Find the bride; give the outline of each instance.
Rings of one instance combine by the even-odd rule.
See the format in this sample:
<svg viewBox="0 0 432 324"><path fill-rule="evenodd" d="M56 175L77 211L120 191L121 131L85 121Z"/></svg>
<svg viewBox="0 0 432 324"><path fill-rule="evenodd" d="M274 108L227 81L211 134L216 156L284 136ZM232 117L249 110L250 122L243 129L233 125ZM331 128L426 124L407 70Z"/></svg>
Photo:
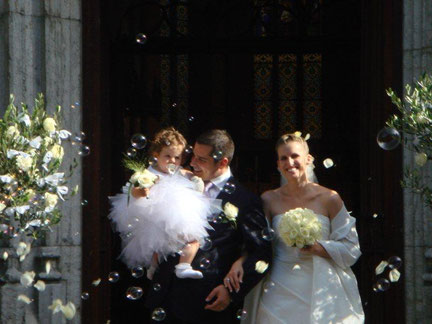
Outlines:
<svg viewBox="0 0 432 324"><path fill-rule="evenodd" d="M246 315L242 322L247 324L288 323L364 323L364 315L355 277L350 267L355 263L361 254L355 224L355 219L349 215L338 193L308 180L307 171L313 160L306 141L295 134L286 134L279 139L276 145L278 169L286 180L285 184L277 189L268 191L262 194L265 212L276 233L276 237L273 243L273 265L267 278L250 292L245 301L244 310ZM278 235L278 225L283 214L287 211L299 207L313 210L322 224L322 239L309 246L300 249L287 246ZM229 285L229 289L241 289L242 271L242 257L232 267L225 280Z"/></svg>

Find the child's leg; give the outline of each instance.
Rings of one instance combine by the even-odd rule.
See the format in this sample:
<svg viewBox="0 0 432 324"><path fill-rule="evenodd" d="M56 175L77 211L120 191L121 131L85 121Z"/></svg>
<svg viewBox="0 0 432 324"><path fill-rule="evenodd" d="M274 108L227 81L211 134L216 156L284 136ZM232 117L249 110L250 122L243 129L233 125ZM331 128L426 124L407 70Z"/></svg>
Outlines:
<svg viewBox="0 0 432 324"><path fill-rule="evenodd" d="M155 272L158 266L158 255L157 253L153 253L151 264L149 268L147 270L147 278L150 280L152 280Z"/></svg>
<svg viewBox="0 0 432 324"><path fill-rule="evenodd" d="M200 246L198 241L192 241L194 242L189 242L182 250L182 254L179 259L180 263L186 263L191 264Z"/></svg>
<svg viewBox="0 0 432 324"><path fill-rule="evenodd" d="M182 254L180 257L179 263L176 268L175 272L177 277L182 278L201 279L203 276L201 272L196 270L192 270L191 263L195 256L199 248L199 242L194 241L188 243L182 250Z"/></svg>

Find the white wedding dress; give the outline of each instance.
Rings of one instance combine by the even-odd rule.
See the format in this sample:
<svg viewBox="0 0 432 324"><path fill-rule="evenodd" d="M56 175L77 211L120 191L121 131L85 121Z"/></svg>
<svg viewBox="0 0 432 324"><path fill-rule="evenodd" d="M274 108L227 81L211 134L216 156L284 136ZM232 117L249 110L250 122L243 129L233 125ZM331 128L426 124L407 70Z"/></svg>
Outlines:
<svg viewBox="0 0 432 324"><path fill-rule="evenodd" d="M358 237L355 228L355 219L349 215L344 206L331 222L329 218L318 214L318 218L322 225L322 238L319 242L330 255L331 259L302 254L297 248L287 246L280 238L278 234L278 226L282 215L278 215L273 218L273 227L277 235L273 243L273 262L271 270L268 276L247 295L245 302L244 309L247 315L241 323L256 324L282 324L291 323L295 324L364 323L364 315L356 279L350 267L355 263L361 253L359 248Z"/></svg>

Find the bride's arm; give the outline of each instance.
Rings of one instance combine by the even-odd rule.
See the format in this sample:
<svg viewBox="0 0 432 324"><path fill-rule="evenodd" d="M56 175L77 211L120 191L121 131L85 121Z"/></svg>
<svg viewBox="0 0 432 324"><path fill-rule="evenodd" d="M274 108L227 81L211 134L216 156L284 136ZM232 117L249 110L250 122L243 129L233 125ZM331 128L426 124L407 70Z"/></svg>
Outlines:
<svg viewBox="0 0 432 324"><path fill-rule="evenodd" d="M232 266L230 270L224 279L224 285L231 293L234 289L237 293L240 289L240 285L242 282L244 273L243 264L243 263L247 256L246 252L244 252L244 254L235 261Z"/></svg>
<svg viewBox="0 0 432 324"><path fill-rule="evenodd" d="M328 209L331 222L331 232L328 240L320 240L319 243L325 250L328 255L336 264L342 268L346 268L352 266L357 261L361 254L357 231L355 226L356 220L347 211L341 198L336 192L332 192L329 200L328 201Z"/></svg>

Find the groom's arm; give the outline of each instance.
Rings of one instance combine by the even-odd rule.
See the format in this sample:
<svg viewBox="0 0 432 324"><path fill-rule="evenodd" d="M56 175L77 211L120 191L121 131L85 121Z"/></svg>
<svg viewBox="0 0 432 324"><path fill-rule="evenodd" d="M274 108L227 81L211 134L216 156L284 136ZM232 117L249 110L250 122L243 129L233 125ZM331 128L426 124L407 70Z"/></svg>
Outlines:
<svg viewBox="0 0 432 324"><path fill-rule="evenodd" d="M243 264L244 273L243 277L243 281L238 292L233 292L231 295L234 302L241 302L247 294L265 275L268 269L262 273L256 270L256 266L257 262L262 261L270 265L272 258L271 242L263 238L262 231L268 226L264 214L261 199L251 193L249 200L244 209L239 215L237 225L242 237L244 247L246 254L246 258Z"/></svg>

